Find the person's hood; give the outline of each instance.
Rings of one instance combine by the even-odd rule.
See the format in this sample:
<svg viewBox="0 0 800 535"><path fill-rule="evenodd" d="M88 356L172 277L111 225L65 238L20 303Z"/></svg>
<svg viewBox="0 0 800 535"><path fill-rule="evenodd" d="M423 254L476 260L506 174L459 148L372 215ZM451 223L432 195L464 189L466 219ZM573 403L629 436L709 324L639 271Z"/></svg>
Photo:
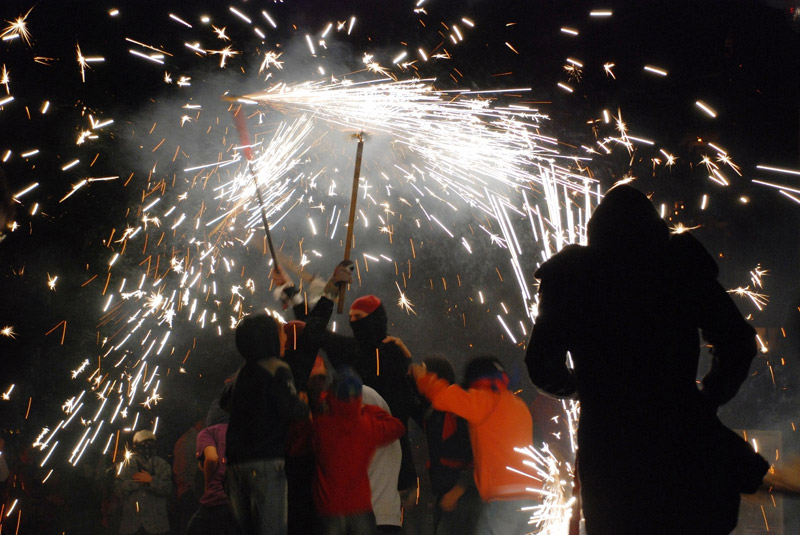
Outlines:
<svg viewBox="0 0 800 535"><path fill-rule="evenodd" d="M622 185L609 190L594 212L587 225L587 235L589 247L618 257L647 259L652 255L666 250L670 235L668 227L646 195L628 185Z"/></svg>
<svg viewBox="0 0 800 535"><path fill-rule="evenodd" d="M253 361L264 358L280 356L280 339L278 331L280 327L275 319L264 313L256 313L244 317L237 325L235 335L235 341L238 351L246 361Z"/></svg>

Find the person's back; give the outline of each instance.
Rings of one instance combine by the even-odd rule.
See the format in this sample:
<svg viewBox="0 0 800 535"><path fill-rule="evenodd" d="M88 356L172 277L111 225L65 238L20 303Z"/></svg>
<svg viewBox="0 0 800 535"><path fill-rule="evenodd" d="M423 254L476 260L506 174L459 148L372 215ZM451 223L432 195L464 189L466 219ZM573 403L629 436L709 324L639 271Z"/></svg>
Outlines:
<svg viewBox="0 0 800 535"><path fill-rule="evenodd" d="M312 445L316 458L317 468L314 483L314 498L316 509L322 523L322 533L328 534L361 533L372 533L376 524L373 516L368 468L377 447L393 442L405 433L405 428L401 422L376 406L362 404L360 379L352 373L340 382L325 402L326 409L314 416L313 423Z"/></svg>
<svg viewBox="0 0 800 535"><path fill-rule="evenodd" d="M581 404L578 463L583 491L584 512L589 533L727 533L735 526L739 492L755 490L767 466L749 447L716 419L716 407L732 398L745 376L755 352L754 332L716 280L717 266L702 246L688 234L671 236L646 197L629 187L610 191L590 222L588 247L570 246L540 267L535 276L541 279L539 312L526 359L533 383L553 395L578 396ZM700 390L696 384L700 345L699 329L714 348L715 361ZM565 365L567 350L572 355L574 371Z"/></svg>
<svg viewBox="0 0 800 535"><path fill-rule="evenodd" d="M440 411L428 406L424 412L423 423L428 452L428 473L435 500L433 517L434 531L437 535L469 535L474 532L481 510L481 499L475 484L473 458L468 425L467 421L453 413ZM455 371L452 365L445 357L432 356L424 360L427 370L453 385L456 381Z"/></svg>
<svg viewBox="0 0 800 535"><path fill-rule="evenodd" d="M509 379L498 359L491 357L478 357L471 360L465 372L465 381L470 387L466 390L457 385L453 385L417 365L411 367L420 392L430 400L434 409L453 413L467 420L474 461L476 486L484 503L476 529L477 534L521 533L527 524L527 517L520 508L531 505L538 498L526 489L541 487L541 483L508 468L521 465L521 455L515 449L529 447L533 436L532 418L525 403L508 389Z"/></svg>
<svg viewBox="0 0 800 535"><path fill-rule="evenodd" d="M368 477L370 485L372 507L377 527L377 533L395 532L401 530L403 515L400 494L398 490L398 481L400 468L402 460L402 453L399 439L377 448L368 468ZM362 392L362 404L378 407L387 413L391 414L390 408L384 399L371 387L364 385Z"/></svg>
<svg viewBox="0 0 800 535"><path fill-rule="evenodd" d="M274 319L262 314L253 314L242 319L236 329L236 346L246 363L238 372L229 397L222 404L230 409L230 421L226 435L227 470L225 474L226 490L234 518L243 534L268 534L285 535L287 508L286 496L285 453L290 422L308 418L308 406L297 398L289 366L278 357L283 355L285 334Z"/></svg>

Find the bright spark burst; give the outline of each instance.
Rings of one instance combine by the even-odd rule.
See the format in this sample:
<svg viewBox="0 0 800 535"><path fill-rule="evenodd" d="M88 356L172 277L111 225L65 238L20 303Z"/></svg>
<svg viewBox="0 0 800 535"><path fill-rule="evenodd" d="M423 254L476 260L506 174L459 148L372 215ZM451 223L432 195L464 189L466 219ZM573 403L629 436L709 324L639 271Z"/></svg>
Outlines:
<svg viewBox="0 0 800 535"><path fill-rule="evenodd" d="M749 299L756 307L760 312L769 301L769 296L750 289L748 285L747 287L739 287L727 291L740 297Z"/></svg>
<svg viewBox="0 0 800 535"><path fill-rule="evenodd" d="M399 294L398 305L401 309L406 311L407 314L412 313L416 315L416 313L413 309L413 304L406 296L402 291L399 286L400 285L395 281Z"/></svg>
<svg viewBox="0 0 800 535"><path fill-rule="evenodd" d="M0 38L5 38L9 36L13 36L21 38L30 48L31 44L31 35L29 29L28 29L26 20L28 16L34 8L32 6L25 15L19 17L13 21L5 21L10 24L0 34Z"/></svg>

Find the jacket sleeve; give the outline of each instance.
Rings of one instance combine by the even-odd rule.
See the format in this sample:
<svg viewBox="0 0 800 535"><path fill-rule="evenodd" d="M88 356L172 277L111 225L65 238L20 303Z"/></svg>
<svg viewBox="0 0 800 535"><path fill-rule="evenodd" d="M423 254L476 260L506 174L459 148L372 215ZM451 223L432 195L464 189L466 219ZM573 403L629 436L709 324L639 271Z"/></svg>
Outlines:
<svg viewBox="0 0 800 535"><path fill-rule="evenodd" d="M494 410L500 398L492 392L475 389L465 390L457 385L452 385L431 372L417 378L417 386L420 392L430 400L434 409L452 413L465 419L471 424L481 424Z"/></svg>
<svg viewBox="0 0 800 535"><path fill-rule="evenodd" d="M548 264L545 264L535 275L541 278L539 293L538 313L526 352L525 361L532 383L546 393L560 397L575 397L577 393L577 384L573 372L567 367L566 358L568 349L569 333L568 328L572 321L565 307L564 296L560 295L563 284L549 274Z"/></svg>
<svg viewBox="0 0 800 535"><path fill-rule="evenodd" d="M379 407L374 405L364 405L362 408L362 414L366 416L370 422L371 434L375 442L376 446L382 446L395 441L405 434L406 429L401 421Z"/></svg>
<svg viewBox="0 0 800 535"><path fill-rule="evenodd" d="M121 498L124 498L135 491L141 488L141 484L132 480L132 476L136 471L132 463L124 464L114 481L114 490L117 496Z"/></svg>
<svg viewBox="0 0 800 535"><path fill-rule="evenodd" d="M295 388L291 371L289 367L285 362L278 359L270 359L268 371L272 374L272 384L270 390L270 395L276 403L277 411L283 418L293 421L306 419L309 415L309 410L308 405L301 400L298 396Z"/></svg>
<svg viewBox="0 0 800 535"><path fill-rule="evenodd" d="M413 380L408 374L408 368L411 363L410 359L407 359L397 345L393 343L382 343L379 350L379 366L377 370L376 383L381 394L389 406L392 414L407 424L409 417L419 417L422 411L419 400L414 388Z"/></svg>
<svg viewBox="0 0 800 535"><path fill-rule="evenodd" d="M317 355L323 344L332 312L332 302L328 299L323 297L318 300L313 308L304 316L305 326L297 341L297 350L290 364L298 390L307 390L307 383Z"/></svg>
<svg viewBox="0 0 800 535"><path fill-rule="evenodd" d="M685 307L694 315L703 337L711 346L712 361L710 369L702 381L702 390L712 403L720 406L733 398L748 375L751 363L757 352L755 330L744 318L729 295L717 281L718 269L715 262L702 245L689 233L673 236L671 242L676 260L676 270L687 299Z"/></svg>

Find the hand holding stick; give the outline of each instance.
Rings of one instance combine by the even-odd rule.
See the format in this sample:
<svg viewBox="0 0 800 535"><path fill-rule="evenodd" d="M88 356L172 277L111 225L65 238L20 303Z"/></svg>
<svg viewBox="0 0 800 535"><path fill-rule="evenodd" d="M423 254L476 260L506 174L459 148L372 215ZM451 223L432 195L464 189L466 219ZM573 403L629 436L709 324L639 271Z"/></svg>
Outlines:
<svg viewBox="0 0 800 535"><path fill-rule="evenodd" d="M355 162L355 166L350 205L346 238L344 256L344 261L350 261L350 252L352 248L354 224L355 213L363 150L364 140L363 132L353 136L358 139L357 153ZM346 284L341 284L339 288L337 312L341 314L344 308L344 301L346 289Z"/></svg>

